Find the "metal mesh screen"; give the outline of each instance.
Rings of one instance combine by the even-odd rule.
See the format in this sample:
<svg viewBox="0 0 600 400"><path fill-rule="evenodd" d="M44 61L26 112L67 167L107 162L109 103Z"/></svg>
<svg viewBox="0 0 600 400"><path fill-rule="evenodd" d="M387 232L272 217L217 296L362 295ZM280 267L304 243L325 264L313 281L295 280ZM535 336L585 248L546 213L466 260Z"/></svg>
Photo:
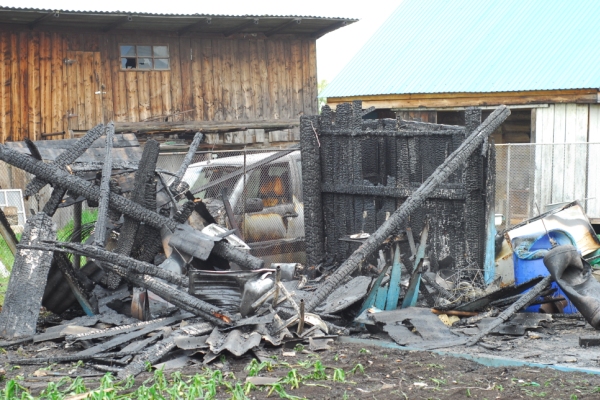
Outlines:
<svg viewBox="0 0 600 400"><path fill-rule="evenodd" d="M219 209L218 223L232 229L238 227L240 236L252 248L251 253L270 262L304 262L304 227L301 188L301 171L299 151L291 153L269 163L255 168L253 165L276 153L276 150L239 150L235 151L211 151L197 152L184 178L193 193L204 200L212 210ZM159 157L157 167L166 171L175 172L185 157L185 153L162 153ZM224 191L230 203L235 225L230 219L222 203ZM247 171L233 178L222 180L222 178L237 171ZM204 190L199 189L218 180L223 181Z"/></svg>
<svg viewBox="0 0 600 400"><path fill-rule="evenodd" d="M600 149L600 143L567 143L563 144L496 144L496 197L495 201L496 215L503 215L503 221L499 228L508 228L553 208L575 200L580 202L593 223L600 223L600 160L596 155Z"/></svg>

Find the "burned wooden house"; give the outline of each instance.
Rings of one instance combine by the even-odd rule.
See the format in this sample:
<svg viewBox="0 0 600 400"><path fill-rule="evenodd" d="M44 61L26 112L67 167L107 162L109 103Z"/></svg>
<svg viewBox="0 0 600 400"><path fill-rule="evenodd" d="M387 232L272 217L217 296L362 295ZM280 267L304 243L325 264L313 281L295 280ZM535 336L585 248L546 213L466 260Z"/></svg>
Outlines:
<svg viewBox="0 0 600 400"><path fill-rule="evenodd" d="M337 18L152 14L140 13L66 11L1 7L0 14L0 142L61 138L69 138L71 133L83 132L102 122L115 121L118 130L143 132L156 131L181 132L192 130L209 132L230 132L225 135L208 135L209 143L266 144L297 139L297 132L280 129L297 126L299 115L317 113L316 39L355 20ZM228 124L220 129L202 129L202 122L220 122Z"/></svg>

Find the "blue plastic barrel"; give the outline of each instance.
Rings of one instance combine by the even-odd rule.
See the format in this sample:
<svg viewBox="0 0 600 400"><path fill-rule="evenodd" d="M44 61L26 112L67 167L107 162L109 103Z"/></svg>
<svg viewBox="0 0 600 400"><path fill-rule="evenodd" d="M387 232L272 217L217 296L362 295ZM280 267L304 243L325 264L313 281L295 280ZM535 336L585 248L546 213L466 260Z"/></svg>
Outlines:
<svg viewBox="0 0 600 400"><path fill-rule="evenodd" d="M520 243L515 249L513 256L515 283L519 285L537 277L549 276L549 273L543 262L543 258L546 252L543 250L550 250L552 247L548 235L559 245L565 245L569 244L575 246L574 240L566 232L559 230L552 230L545 234L532 240L526 240ZM578 312L576 308L568 299L554 281L551 286L557 289L553 297L564 297L567 301L567 305L564 309L564 313L570 314ZM526 312L539 312L541 305L534 305L525 309Z"/></svg>

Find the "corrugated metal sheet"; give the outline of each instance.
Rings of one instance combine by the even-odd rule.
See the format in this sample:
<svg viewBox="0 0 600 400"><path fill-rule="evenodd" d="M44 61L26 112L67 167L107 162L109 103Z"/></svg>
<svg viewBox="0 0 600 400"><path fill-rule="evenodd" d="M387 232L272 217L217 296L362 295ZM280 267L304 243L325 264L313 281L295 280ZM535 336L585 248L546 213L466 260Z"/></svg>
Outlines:
<svg viewBox="0 0 600 400"><path fill-rule="evenodd" d="M339 97L391 94L469 92L491 92L595 88L600 88L600 0L405 0L320 95L320 97Z"/></svg>
<svg viewBox="0 0 600 400"><path fill-rule="evenodd" d="M106 11L85 11L7 7L0 7L0 25L10 24L21 25L27 25L31 28L41 29L46 28L84 28L90 31L97 30L105 30L117 24L119 29L131 30L148 29L178 32L182 30L195 33L252 33L305 34L317 37L346 25L358 21L355 19L291 15L287 16L275 15L231 15L209 14L167 14L136 12ZM257 23L247 23L257 19Z"/></svg>

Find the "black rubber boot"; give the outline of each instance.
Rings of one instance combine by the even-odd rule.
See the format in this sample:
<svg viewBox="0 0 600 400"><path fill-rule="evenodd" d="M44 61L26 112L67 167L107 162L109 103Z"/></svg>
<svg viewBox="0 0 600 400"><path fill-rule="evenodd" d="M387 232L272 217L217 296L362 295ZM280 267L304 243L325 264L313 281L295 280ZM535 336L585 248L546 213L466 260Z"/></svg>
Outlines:
<svg viewBox="0 0 600 400"><path fill-rule="evenodd" d="M567 297L575 306L578 310L595 329L600 330L600 283L593 277L590 264L581 258L576 248L571 245L563 245L551 249L544 258L544 263L551 275Z"/></svg>

